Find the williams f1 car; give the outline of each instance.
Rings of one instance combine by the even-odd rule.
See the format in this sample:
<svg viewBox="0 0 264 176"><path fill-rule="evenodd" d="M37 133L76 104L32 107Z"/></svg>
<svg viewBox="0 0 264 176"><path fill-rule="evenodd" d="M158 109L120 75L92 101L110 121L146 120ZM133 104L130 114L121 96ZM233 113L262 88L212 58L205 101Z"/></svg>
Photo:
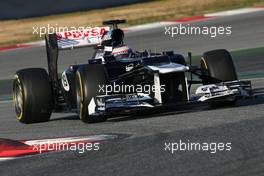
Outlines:
<svg viewBox="0 0 264 176"><path fill-rule="evenodd" d="M188 53L190 61L188 64L183 56L172 51L165 51L161 53L153 53L149 51L134 51L123 43L124 33L117 25L126 21L124 20L111 20L103 22L103 25L112 27L96 27L81 31L68 31L45 35L48 66L48 71L42 68L33 68L23 69L16 72L13 87L13 99L17 119L21 122L26 123L44 122L49 120L52 112L76 112L82 121L87 122L97 122L106 120L109 117L124 114L129 114L135 111L142 111L146 109L152 109L160 107L175 106L200 102L205 102L212 106L233 105L239 99L251 96L251 81L239 81L237 75L230 53L226 50L222 49L205 52L201 58L199 67L191 65L191 53ZM91 46L95 48L94 56L85 63L72 65L65 69L62 73L58 73L58 68L57 63L60 50L79 48ZM194 83L199 85L195 92L191 94L191 87ZM193 79L194 74L198 79Z"/></svg>

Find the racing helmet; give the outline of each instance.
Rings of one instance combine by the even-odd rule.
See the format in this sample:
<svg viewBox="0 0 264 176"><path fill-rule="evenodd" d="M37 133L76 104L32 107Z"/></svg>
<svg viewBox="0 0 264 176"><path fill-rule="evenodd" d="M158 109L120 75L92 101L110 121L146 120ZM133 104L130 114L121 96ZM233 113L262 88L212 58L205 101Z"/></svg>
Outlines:
<svg viewBox="0 0 264 176"><path fill-rule="evenodd" d="M123 44L124 34L123 30L116 28L118 29L113 29L107 32L102 36L102 40L101 45L106 46L110 46L115 47L119 45L122 45Z"/></svg>
<svg viewBox="0 0 264 176"><path fill-rule="evenodd" d="M115 47L119 45L123 44L124 34L123 30L119 29L114 29L112 32L111 39L112 37L112 46Z"/></svg>

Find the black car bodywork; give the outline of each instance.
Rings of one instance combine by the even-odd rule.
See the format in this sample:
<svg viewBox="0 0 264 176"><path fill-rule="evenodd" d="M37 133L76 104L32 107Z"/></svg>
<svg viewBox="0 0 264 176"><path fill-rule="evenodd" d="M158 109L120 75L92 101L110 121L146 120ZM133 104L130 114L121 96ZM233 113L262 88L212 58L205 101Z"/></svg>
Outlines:
<svg viewBox="0 0 264 176"><path fill-rule="evenodd" d="M195 67L191 63L191 53L188 53L190 62L188 66L183 55L176 54L172 51L165 51L161 53L153 53L146 50L141 52L133 51L126 57L118 60L111 52L106 51L106 47L113 49L116 46L122 44L122 36L117 41L113 41L113 35L118 29L119 35L123 35L121 30L117 26L118 23L125 22L121 20L111 20L104 23L113 25L113 28L103 33L101 45L95 45L95 55L84 64L69 65L60 76L58 72L58 60L61 40L56 33L45 36L48 67L48 73L49 87L45 94L50 97L49 101L45 99L46 107L41 107L41 104L34 106L41 112L30 112L30 105L32 100L38 103L36 100L26 98L27 92L26 84L20 83L26 81L25 70L16 72L17 78L14 82L14 95L15 107L18 119L22 122L29 123L49 120L52 111L59 112L77 112L82 120L88 122L93 122L105 120L106 115L129 113L134 110L151 109L158 107L169 105L176 106L180 104L186 104L196 102L208 102L212 105L225 105L228 103L233 104L240 98L251 96L251 85L250 81L239 81L236 74L234 65L231 56L228 51L222 49L206 52L201 59L201 65ZM67 40L66 45L70 43L68 48L79 48L78 43L74 40ZM203 86L198 87L195 95L191 95L191 85L200 84ZM129 89L119 89L116 91L112 88L117 86L122 87L129 87ZM44 119L34 119L35 116L39 116L44 112ZM36 78L31 78L31 85L36 86L34 82ZM111 43L103 39L111 37ZM193 80L193 75L196 75L199 79ZM41 74L34 70L35 75ZM164 86L164 91L160 91L162 86ZM30 92L34 97L34 90ZM110 91L105 89L111 87ZM135 87L142 87L136 90ZM151 88L155 87L154 92ZM146 87L151 89L145 90Z"/></svg>

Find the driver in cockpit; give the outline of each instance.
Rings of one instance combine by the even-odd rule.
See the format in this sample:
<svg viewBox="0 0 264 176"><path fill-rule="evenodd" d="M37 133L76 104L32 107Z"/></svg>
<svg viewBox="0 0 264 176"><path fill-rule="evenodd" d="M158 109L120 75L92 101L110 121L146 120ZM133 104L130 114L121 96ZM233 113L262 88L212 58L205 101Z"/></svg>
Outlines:
<svg viewBox="0 0 264 176"><path fill-rule="evenodd" d="M114 56L117 60L118 59L128 58L132 52L132 49L127 45L125 45L123 41L124 37L124 32L120 29L113 29L104 34L103 36L101 45L104 46L105 54L109 55L109 54Z"/></svg>

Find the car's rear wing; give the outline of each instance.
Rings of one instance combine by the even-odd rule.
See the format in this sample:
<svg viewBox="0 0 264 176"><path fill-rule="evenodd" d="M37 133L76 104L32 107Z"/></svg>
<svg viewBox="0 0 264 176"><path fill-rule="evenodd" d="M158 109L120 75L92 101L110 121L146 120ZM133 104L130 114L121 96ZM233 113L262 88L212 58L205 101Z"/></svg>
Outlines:
<svg viewBox="0 0 264 176"><path fill-rule="evenodd" d="M105 32L110 30L110 28L108 27L95 27L91 28L87 28L84 30L80 30L66 31L49 34L45 36L46 48L47 56L48 68L50 79L52 83L53 92L56 99L59 97L59 91L58 72L57 68L58 54L59 50L71 49L84 47L95 46L99 44L100 44L102 36ZM60 103L56 103L54 104L58 104ZM57 101L59 100L54 100Z"/></svg>
<svg viewBox="0 0 264 176"><path fill-rule="evenodd" d="M51 40L56 40L56 42L55 44L57 45L58 49L70 49L84 47L88 46L92 46L100 44L102 35L107 31L111 30L110 29L109 27L95 27L91 28L87 28L83 30L77 30L58 32L49 35L49 39L51 37L55 38Z"/></svg>

